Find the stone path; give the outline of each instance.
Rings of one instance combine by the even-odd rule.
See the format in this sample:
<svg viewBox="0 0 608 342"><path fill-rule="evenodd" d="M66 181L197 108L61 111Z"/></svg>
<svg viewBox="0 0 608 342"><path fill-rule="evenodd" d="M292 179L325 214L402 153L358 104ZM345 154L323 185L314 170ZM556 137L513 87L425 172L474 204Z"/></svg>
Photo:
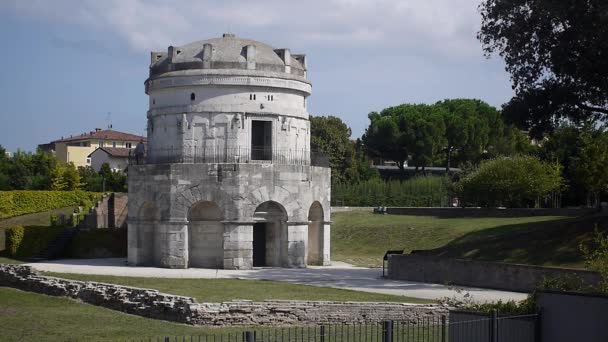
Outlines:
<svg viewBox="0 0 608 342"><path fill-rule="evenodd" d="M464 287L457 289L442 285L403 281L388 280L381 278L382 270L378 269L357 267L341 262L333 262L333 266L312 266L306 269L264 268L257 268L252 270L192 269L171 269L148 267L132 267L126 266L126 258L109 258L107 259L74 259L58 260L28 264L37 270L53 272L141 277L182 278L226 278L281 281L300 284L330 287L377 293L406 296L429 299L438 299L446 297L454 297L462 299L467 293L476 301L481 302L503 300L524 300L527 295L523 293Z"/></svg>

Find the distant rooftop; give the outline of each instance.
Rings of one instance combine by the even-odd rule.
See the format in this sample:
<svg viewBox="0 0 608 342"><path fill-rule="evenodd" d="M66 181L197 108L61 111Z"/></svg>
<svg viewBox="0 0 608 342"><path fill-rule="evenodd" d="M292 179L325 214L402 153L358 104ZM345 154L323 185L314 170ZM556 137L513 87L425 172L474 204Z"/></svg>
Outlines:
<svg viewBox="0 0 608 342"><path fill-rule="evenodd" d="M111 130L112 129L104 130L97 128L93 131L92 131L78 135L65 138L63 137L60 139L51 142L53 143L64 142L69 142L94 139L99 140L130 141L135 141L139 142L142 138L145 142L147 137Z"/></svg>
<svg viewBox="0 0 608 342"><path fill-rule="evenodd" d="M94 151L90 154L89 153L88 157L91 157L91 155L99 150L101 150L109 155L113 157L127 157L130 155L131 149L127 148L104 147L99 147Z"/></svg>

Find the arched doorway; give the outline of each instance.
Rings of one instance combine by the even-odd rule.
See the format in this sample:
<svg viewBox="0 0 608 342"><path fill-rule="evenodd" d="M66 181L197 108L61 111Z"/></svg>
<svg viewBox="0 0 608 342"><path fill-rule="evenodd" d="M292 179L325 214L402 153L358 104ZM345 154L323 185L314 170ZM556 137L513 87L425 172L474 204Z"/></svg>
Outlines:
<svg viewBox="0 0 608 342"><path fill-rule="evenodd" d="M215 268L219 268L223 267L223 226L222 222L223 216L222 212L216 203L209 201L203 201L195 203L190 209L188 216L188 251L189 267Z"/></svg>
<svg viewBox="0 0 608 342"><path fill-rule="evenodd" d="M263 203L257 207L254 213L253 240L253 253L252 255L254 267L268 266L279 267L286 263L287 249L287 215L285 209L279 204L273 201L269 201Z"/></svg>
<svg viewBox="0 0 608 342"><path fill-rule="evenodd" d="M317 200L310 206L308 217L309 222L308 229L307 252L307 265L322 265L323 247L324 234L323 225L324 215L322 206Z"/></svg>

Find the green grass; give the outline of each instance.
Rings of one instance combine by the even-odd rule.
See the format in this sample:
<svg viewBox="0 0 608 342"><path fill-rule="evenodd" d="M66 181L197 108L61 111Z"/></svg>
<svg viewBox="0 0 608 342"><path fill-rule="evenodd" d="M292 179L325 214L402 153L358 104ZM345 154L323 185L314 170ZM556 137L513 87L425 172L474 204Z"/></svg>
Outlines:
<svg viewBox="0 0 608 342"><path fill-rule="evenodd" d="M0 340L5 341L54 341L77 340L122 340L135 338L139 341L143 337L153 337L166 336L211 334L221 332L216 328L195 327L180 324L144 318L104 308L78 302L65 298L55 297L0 287L0 320L2 324ZM222 329L222 332L236 332L246 328Z"/></svg>
<svg viewBox="0 0 608 342"><path fill-rule="evenodd" d="M19 260L6 257L4 257L0 256L0 264L22 264L26 262Z"/></svg>
<svg viewBox="0 0 608 342"><path fill-rule="evenodd" d="M440 249L429 254L458 258L467 258L479 260L498 261L544 265L581 267L583 262L578 246L580 242L588 240L597 220L602 219L590 218L581 219L557 217L487 218L446 218L393 215L378 215L368 212L343 212L332 215L332 259L351 263L362 266L381 267L385 250L404 249L407 254L412 250Z"/></svg>
<svg viewBox="0 0 608 342"><path fill-rule="evenodd" d="M44 274L57 277L85 281L93 281L145 288L154 289L171 294L187 296L196 298L200 302L221 302L239 299L258 301L278 299L287 300L354 301L392 302L427 303L433 303L434 301L425 299L372 293L306 285L292 284L281 282L261 280L223 279L199 279L153 278L111 276L55 273L49 273Z"/></svg>
<svg viewBox="0 0 608 342"><path fill-rule="evenodd" d="M0 220L0 229L9 227L17 225L28 226L50 226L50 217L52 213L58 214L63 214L69 217L74 211L75 207L63 207L65 208L56 209L37 213L29 214L8 218L9 219Z"/></svg>

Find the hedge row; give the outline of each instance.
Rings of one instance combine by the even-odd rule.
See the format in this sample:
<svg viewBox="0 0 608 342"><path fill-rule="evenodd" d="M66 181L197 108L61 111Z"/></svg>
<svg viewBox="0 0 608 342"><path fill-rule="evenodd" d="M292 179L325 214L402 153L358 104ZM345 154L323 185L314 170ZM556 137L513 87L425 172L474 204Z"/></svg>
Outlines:
<svg viewBox="0 0 608 342"><path fill-rule="evenodd" d="M99 198L101 194L97 193L81 191L42 191L20 190L14 191L0 191L0 219L10 218L10 217L50 210L64 207L75 206L89 206L95 203Z"/></svg>
<svg viewBox="0 0 608 342"><path fill-rule="evenodd" d="M53 241L61 235L64 229L63 227L25 226L15 226L6 229L6 246L7 252L10 257L21 258L31 257L48 246Z"/></svg>
<svg viewBox="0 0 608 342"><path fill-rule="evenodd" d="M74 258L87 258L110 257L127 257L127 228L116 229L102 228L88 231L80 231L73 239L68 250L68 256Z"/></svg>
<svg viewBox="0 0 608 342"><path fill-rule="evenodd" d="M392 180L394 181L384 181L380 179L374 179L367 181L356 183L336 183L332 185L332 205L339 206L395 206L418 207L436 207L448 205L449 195L445 178L438 176L420 176L404 181Z"/></svg>

